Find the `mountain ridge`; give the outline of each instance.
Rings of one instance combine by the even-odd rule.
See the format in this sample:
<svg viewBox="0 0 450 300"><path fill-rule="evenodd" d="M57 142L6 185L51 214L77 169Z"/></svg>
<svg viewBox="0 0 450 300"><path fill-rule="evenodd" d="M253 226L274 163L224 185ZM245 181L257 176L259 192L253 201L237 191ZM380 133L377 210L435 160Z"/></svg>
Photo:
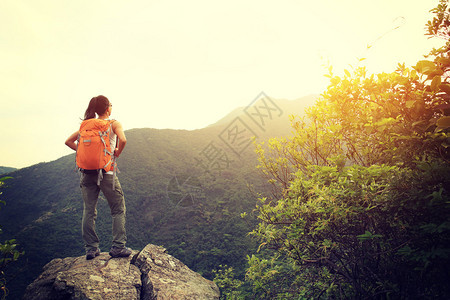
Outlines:
<svg viewBox="0 0 450 300"><path fill-rule="evenodd" d="M272 119L266 118L264 123L257 123L257 111L242 111L236 115L228 114L213 126L192 130L139 128L127 130L127 147L118 162L120 172L119 177L127 203L127 223L128 245L133 248L141 248L149 243L163 245L169 253L206 278L212 279L212 270L220 264L232 266L239 271L245 264L245 252L255 250L256 244L246 234L253 229L253 223L241 219L240 214L253 210L257 198L249 187L261 192L265 187L264 181L256 172L257 159L250 139L252 133L261 141L272 136L288 135L290 131L289 114L302 114L306 105L312 104L313 98L289 102L280 101L278 114L274 114ZM50 162L37 164L8 173L14 178L6 181L7 188L2 189L2 199L8 204L0 210L3 239L15 238L26 254L9 273L16 280L10 282L10 291L17 290L17 297L40 272L44 264L56 257L71 257L80 255L83 250L80 228L82 205L79 183L79 176L75 171L75 153ZM98 206L97 230L103 247L109 247L111 222L106 201L101 195ZM240 140L239 132L245 134Z"/></svg>
<svg viewBox="0 0 450 300"><path fill-rule="evenodd" d="M269 99L277 105L282 107L282 113L291 111L296 112L302 111L308 106L313 105L316 100L319 96L319 95L312 94L291 100L287 99L276 99L269 97L264 94L260 95ZM251 103L250 105L236 108L217 121L203 128L215 127L213 126L224 125L230 122L237 117L242 117L246 114L245 110L252 107Z"/></svg>
<svg viewBox="0 0 450 300"><path fill-rule="evenodd" d="M17 168L4 166L0 166L0 176L3 176L1 175L6 174L14 171L18 169Z"/></svg>

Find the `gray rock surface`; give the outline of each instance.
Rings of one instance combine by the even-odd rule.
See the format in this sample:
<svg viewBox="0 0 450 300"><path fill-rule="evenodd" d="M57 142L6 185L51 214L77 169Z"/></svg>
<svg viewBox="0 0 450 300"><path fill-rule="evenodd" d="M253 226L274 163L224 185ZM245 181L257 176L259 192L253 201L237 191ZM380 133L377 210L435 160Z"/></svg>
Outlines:
<svg viewBox="0 0 450 300"><path fill-rule="evenodd" d="M86 260L85 256L60 259L55 259L49 262L35 281L28 286L23 299L27 300L80 299L104 300L111 299L124 299L128 300L139 299L147 300L152 299L219 299L220 293L218 287L211 281L204 278L199 274L191 270L179 260L166 253L164 248L149 244L141 252L135 251L127 258L111 258L108 253L102 253L92 260Z"/></svg>

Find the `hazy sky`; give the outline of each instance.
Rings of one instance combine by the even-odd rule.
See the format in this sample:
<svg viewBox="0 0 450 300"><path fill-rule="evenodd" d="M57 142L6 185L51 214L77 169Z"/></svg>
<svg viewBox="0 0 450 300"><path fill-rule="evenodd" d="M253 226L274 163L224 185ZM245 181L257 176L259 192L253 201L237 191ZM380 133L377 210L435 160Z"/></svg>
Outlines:
<svg viewBox="0 0 450 300"><path fill-rule="evenodd" d="M65 139L77 129L90 99L99 94L107 96L113 104L113 117L123 123L125 129L148 127L156 128L197 129L213 123L235 108L248 105L262 91L274 98L294 99L313 93L319 94L326 89L328 82L324 76L327 64L331 64L338 75L356 65L359 58L367 58L362 63L373 73L393 71L399 61L412 66L434 46L442 44L442 41L428 39L424 34L424 25L432 16L429 12L439 1L384 0L250 1L242 0L212 1L174 1L132 0L128 1L64 0L1 0L0 5L0 142L0 166L24 167L37 163L56 159L72 152L64 144Z"/></svg>

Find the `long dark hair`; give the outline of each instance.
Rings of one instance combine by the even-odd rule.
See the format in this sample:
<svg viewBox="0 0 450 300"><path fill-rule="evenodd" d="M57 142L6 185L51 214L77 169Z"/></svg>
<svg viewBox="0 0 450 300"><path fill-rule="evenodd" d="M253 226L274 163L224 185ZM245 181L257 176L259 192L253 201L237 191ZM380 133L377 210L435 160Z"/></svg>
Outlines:
<svg viewBox="0 0 450 300"><path fill-rule="evenodd" d="M88 108L87 108L85 113L84 120L91 119L96 117L96 112L99 116L100 115L104 114L108 108L110 104L108 98L102 95L98 95L100 96L94 97L90 100Z"/></svg>

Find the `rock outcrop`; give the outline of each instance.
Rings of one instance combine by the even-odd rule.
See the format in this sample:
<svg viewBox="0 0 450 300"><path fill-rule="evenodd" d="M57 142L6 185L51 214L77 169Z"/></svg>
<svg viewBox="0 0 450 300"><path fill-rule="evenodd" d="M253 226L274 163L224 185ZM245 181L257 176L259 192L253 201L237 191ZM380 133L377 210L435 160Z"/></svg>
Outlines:
<svg viewBox="0 0 450 300"><path fill-rule="evenodd" d="M27 288L23 299L27 300L80 299L97 299L101 300L112 299L124 299L128 300L139 299L143 300L158 299L219 299L220 293L218 287L211 281L204 278L199 274L191 270L179 260L166 253L164 248L150 244L139 252L135 250L129 258L111 258L108 253L102 253L92 260L86 260L85 256L60 259L54 259L45 266L42 274L31 284Z"/></svg>

